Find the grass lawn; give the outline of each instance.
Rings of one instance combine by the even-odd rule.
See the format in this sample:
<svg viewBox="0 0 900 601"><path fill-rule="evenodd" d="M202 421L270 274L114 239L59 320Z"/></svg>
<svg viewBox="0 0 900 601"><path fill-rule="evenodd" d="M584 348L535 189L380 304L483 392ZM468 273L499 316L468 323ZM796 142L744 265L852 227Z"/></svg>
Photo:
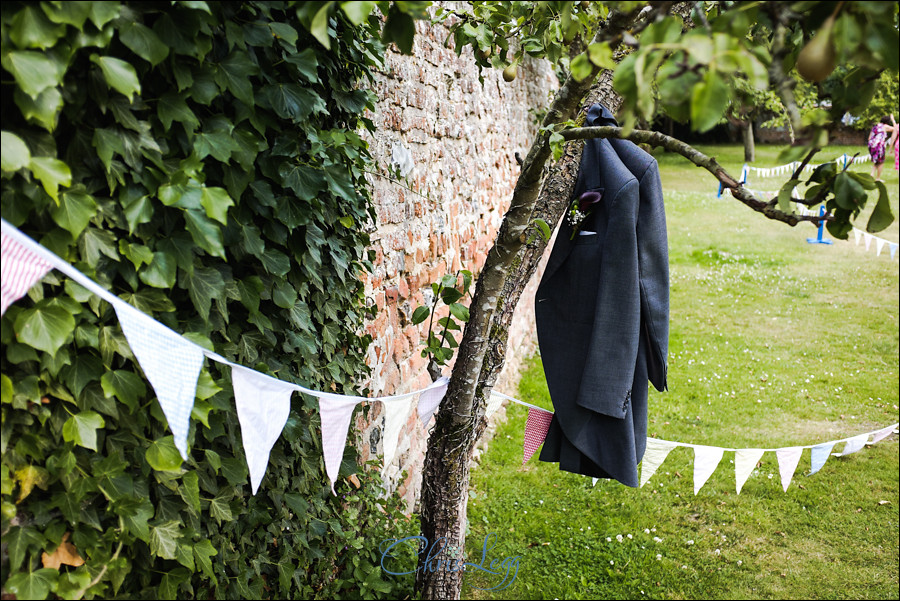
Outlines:
<svg viewBox="0 0 900 601"><path fill-rule="evenodd" d="M472 476L467 549L471 562L480 560L486 534L497 533L487 560L519 555L516 582L504 591L486 591L472 586L493 587L500 581L466 574L462 596L473 599L502 598L898 598L898 444L896 435L847 457L831 457L819 473L809 477L809 450L804 453L788 492L782 492L774 453L767 453L738 496L735 492L733 453L726 452L718 468L698 495L693 495L693 452L677 447L647 485L640 490L570 474L534 459L520 468L526 410L510 404L507 416ZM805 243L816 231L809 223L793 228L767 220L729 197L715 198L716 181L678 156L658 155L666 197L671 269L671 322L668 393L651 392L649 435L667 440L739 448L808 445L869 431L898 421L898 265L885 248L881 256L850 241L827 246ZM552 409L538 356L523 375L519 398ZM739 146L703 148L737 177L743 158ZM898 215L898 178L892 163L884 169L894 214ZM775 166L779 148L759 147L756 167ZM779 181L750 180L753 189L779 189ZM820 153L821 161L843 154L847 147L832 147ZM897 222L878 236L895 242L899 240ZM854 168L869 172L869 163Z"/></svg>

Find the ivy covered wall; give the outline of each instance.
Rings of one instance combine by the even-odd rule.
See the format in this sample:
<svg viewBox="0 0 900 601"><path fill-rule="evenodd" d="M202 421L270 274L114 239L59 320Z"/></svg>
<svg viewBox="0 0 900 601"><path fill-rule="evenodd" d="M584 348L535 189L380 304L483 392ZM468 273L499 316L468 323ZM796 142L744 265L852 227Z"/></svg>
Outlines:
<svg viewBox="0 0 900 601"><path fill-rule="evenodd" d="M380 17L327 3L245 2L3 2L2 15L2 217L114 293L194 341L248 367L318 389L348 392L369 373L363 359L371 336L361 333L366 310L359 274L370 268L365 229L373 214L364 176L372 160L357 131L375 127L361 115L375 100L365 88L383 53ZM228 372L208 363L202 370L191 421L189 461L181 463L161 411L128 346L110 305L53 272L2 316L2 587L19 597L274 598L399 595L379 577L377 543L398 525L395 499L377 499L377 469L363 476L359 489L342 478L335 498L325 483L315 400L296 395L284 434L275 445L259 495L251 496ZM352 444L345 455L342 476L359 470ZM413 20L393 3L393 20L408 31Z"/></svg>

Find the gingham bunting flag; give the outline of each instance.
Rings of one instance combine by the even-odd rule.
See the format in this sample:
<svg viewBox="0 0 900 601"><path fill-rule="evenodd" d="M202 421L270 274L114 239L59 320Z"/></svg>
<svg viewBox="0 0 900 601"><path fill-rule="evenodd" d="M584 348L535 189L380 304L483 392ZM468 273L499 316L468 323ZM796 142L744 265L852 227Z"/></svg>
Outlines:
<svg viewBox="0 0 900 601"><path fill-rule="evenodd" d="M811 448L811 470L809 475L815 474L817 472L823 467L830 455L831 451L836 443L832 441L816 445Z"/></svg>
<svg viewBox="0 0 900 601"><path fill-rule="evenodd" d="M291 395L297 388L291 384L276 379L239 365L232 365L232 380L242 440L251 480L252 494L256 494L266 471L271 449L281 434L289 416Z"/></svg>
<svg viewBox="0 0 900 601"><path fill-rule="evenodd" d="M724 448L695 445L694 448L695 455L694 476L694 491L696 495L715 470L721 460L724 452Z"/></svg>
<svg viewBox="0 0 900 601"><path fill-rule="evenodd" d="M449 382L449 378L445 377L441 377L433 383L433 388L427 389L421 393L418 404L418 414L423 427L427 426L447 391Z"/></svg>
<svg viewBox="0 0 900 601"><path fill-rule="evenodd" d="M736 451L735 456L735 465L736 493L739 494L743 486L757 464L762 457L765 451L762 449L741 449Z"/></svg>
<svg viewBox="0 0 900 601"><path fill-rule="evenodd" d="M845 456L856 452L863 448L867 442L869 434L863 434L851 438L846 441L846 444L839 456Z"/></svg>
<svg viewBox="0 0 900 601"><path fill-rule="evenodd" d="M194 401L197 382L204 357L201 348L127 303L117 299L112 300L124 334L143 371L153 387L174 436L174 443L184 459L187 459L187 440L190 416Z"/></svg>
<svg viewBox="0 0 900 601"><path fill-rule="evenodd" d="M523 447L523 466L533 455L537 449L543 442L546 436L553 416L552 412L541 409L529 407L524 436Z"/></svg>
<svg viewBox="0 0 900 601"><path fill-rule="evenodd" d="M786 492L792 479L800 459L803 451L803 447L791 447L776 449L776 455L779 465L779 471L784 492Z"/></svg>
<svg viewBox="0 0 900 601"><path fill-rule="evenodd" d="M322 393L318 396L322 435L324 461L332 492L336 495L334 487L336 482L345 446L352 414L358 402L358 399Z"/></svg>
<svg viewBox="0 0 900 601"><path fill-rule="evenodd" d="M413 409L413 402L411 398L406 400L387 402L382 402L384 413L385 422L382 439L383 441L384 463L382 474L386 477L387 469L394 459L398 445L401 430L406 424Z"/></svg>
<svg viewBox="0 0 900 601"><path fill-rule="evenodd" d="M38 256L29 249L3 232L0 247L0 298L0 315L2 315L11 304L26 294L30 288L42 278L52 267L49 263Z"/></svg>
<svg viewBox="0 0 900 601"><path fill-rule="evenodd" d="M668 441L651 438L647 439L646 449L641 462L641 471L640 486L643 487L646 483L654 474L663 462L671 450L675 448L677 445Z"/></svg>

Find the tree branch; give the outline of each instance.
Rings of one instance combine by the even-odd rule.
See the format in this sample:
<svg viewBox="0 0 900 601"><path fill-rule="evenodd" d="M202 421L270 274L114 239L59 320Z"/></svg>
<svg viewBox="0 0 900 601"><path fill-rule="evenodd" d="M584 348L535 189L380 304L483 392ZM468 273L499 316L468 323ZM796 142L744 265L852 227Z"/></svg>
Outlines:
<svg viewBox="0 0 900 601"><path fill-rule="evenodd" d="M658 132L642 130L634 130L626 134L623 128L611 126L569 128L559 132L566 140L601 138L613 138L626 139L636 143L643 143L658 147L682 155L696 165L707 170L726 187L731 189L731 195L752 209L771 219L793 226L802 221L809 221L817 225L824 220L831 220L831 216L802 216L784 212L776 208L774 203L759 200L746 188L711 157L704 154L686 143Z"/></svg>

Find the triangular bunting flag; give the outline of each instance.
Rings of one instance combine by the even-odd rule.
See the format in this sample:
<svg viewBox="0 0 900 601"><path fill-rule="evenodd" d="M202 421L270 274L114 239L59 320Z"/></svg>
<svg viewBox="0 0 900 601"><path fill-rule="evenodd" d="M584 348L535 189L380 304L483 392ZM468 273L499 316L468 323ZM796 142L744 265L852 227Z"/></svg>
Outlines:
<svg viewBox="0 0 900 601"><path fill-rule="evenodd" d="M695 457L694 474L694 491L696 495L715 470L723 455L724 449L719 447L701 446L694 446Z"/></svg>
<svg viewBox="0 0 900 601"><path fill-rule="evenodd" d="M132 351L154 390L174 437L174 443L184 459L187 459L187 440L190 416L196 392L196 386L203 360L203 353L200 347L123 301L114 300L113 304L123 331Z"/></svg>
<svg viewBox="0 0 900 601"><path fill-rule="evenodd" d="M898 244L891 243L889 246L891 259L894 259L897 253L898 245Z"/></svg>
<svg viewBox="0 0 900 601"><path fill-rule="evenodd" d="M352 414L359 400L338 395L319 394L319 399L324 461L332 492L336 495L334 487L338 474L343 455Z"/></svg>
<svg viewBox="0 0 900 601"><path fill-rule="evenodd" d="M855 245L857 245L858 246L862 235L862 231L858 229L854 228L853 227L853 232L855 241Z"/></svg>
<svg viewBox="0 0 900 601"><path fill-rule="evenodd" d="M863 235L865 248L868 252L873 237L871 234L865 233Z"/></svg>
<svg viewBox="0 0 900 601"><path fill-rule="evenodd" d="M503 405L504 398L498 395L492 393L489 398L485 413L485 418L489 418Z"/></svg>
<svg viewBox="0 0 900 601"><path fill-rule="evenodd" d="M596 485L599 480L599 478L592 478L592 486L596 486Z"/></svg>
<svg viewBox="0 0 900 601"><path fill-rule="evenodd" d="M876 256L880 256L881 253L887 241L881 238L876 238Z"/></svg>
<svg viewBox="0 0 900 601"><path fill-rule="evenodd" d="M781 479L783 489L786 493L802 454L803 447L791 447L776 450L776 456L778 460Z"/></svg>
<svg viewBox="0 0 900 601"><path fill-rule="evenodd" d="M851 438L846 441L846 444L840 456L845 456L856 452L864 447L868 440L868 434L863 434Z"/></svg>
<svg viewBox="0 0 900 601"><path fill-rule="evenodd" d="M739 494L743 486L750 475L765 452L763 449L742 449L735 452L735 465L736 493Z"/></svg>
<svg viewBox="0 0 900 601"><path fill-rule="evenodd" d="M9 305L20 298L50 270L52 266L29 249L3 232L0 244L0 315L4 314Z"/></svg>
<svg viewBox="0 0 900 601"><path fill-rule="evenodd" d="M232 365L232 379L244 450L249 470L252 490L255 495L265 474L272 446L282 433L290 412L290 398L296 388L292 384L276 379L239 365Z"/></svg>
<svg viewBox="0 0 900 601"><path fill-rule="evenodd" d="M872 441L868 444L874 444L882 440L891 434L895 430L897 426L893 425L882 429L874 433Z"/></svg>
<svg viewBox="0 0 900 601"><path fill-rule="evenodd" d="M537 449L543 442L546 436L553 416L552 412L541 409L529 407L524 436L523 447L523 466L532 456Z"/></svg>
<svg viewBox="0 0 900 601"><path fill-rule="evenodd" d="M653 475L664 461L671 450L677 446L673 443L653 438L647 438L646 445L646 449L641 462L641 474L640 485L642 488Z"/></svg>
<svg viewBox="0 0 900 601"><path fill-rule="evenodd" d="M433 383L432 386L421 393L418 404L418 414L423 427L427 426L447 391L449 382L449 378L445 377L441 377Z"/></svg>
<svg viewBox="0 0 900 601"><path fill-rule="evenodd" d="M819 471L825 464L836 442L825 442L811 448L811 470L809 475L812 475Z"/></svg>
<svg viewBox="0 0 900 601"><path fill-rule="evenodd" d="M413 400L408 398L395 401L382 401L384 412L385 422L382 439L383 440L384 462L382 471L382 475L386 478L387 469L391 464L395 456L399 442L400 433L404 425L406 424L413 409Z"/></svg>

